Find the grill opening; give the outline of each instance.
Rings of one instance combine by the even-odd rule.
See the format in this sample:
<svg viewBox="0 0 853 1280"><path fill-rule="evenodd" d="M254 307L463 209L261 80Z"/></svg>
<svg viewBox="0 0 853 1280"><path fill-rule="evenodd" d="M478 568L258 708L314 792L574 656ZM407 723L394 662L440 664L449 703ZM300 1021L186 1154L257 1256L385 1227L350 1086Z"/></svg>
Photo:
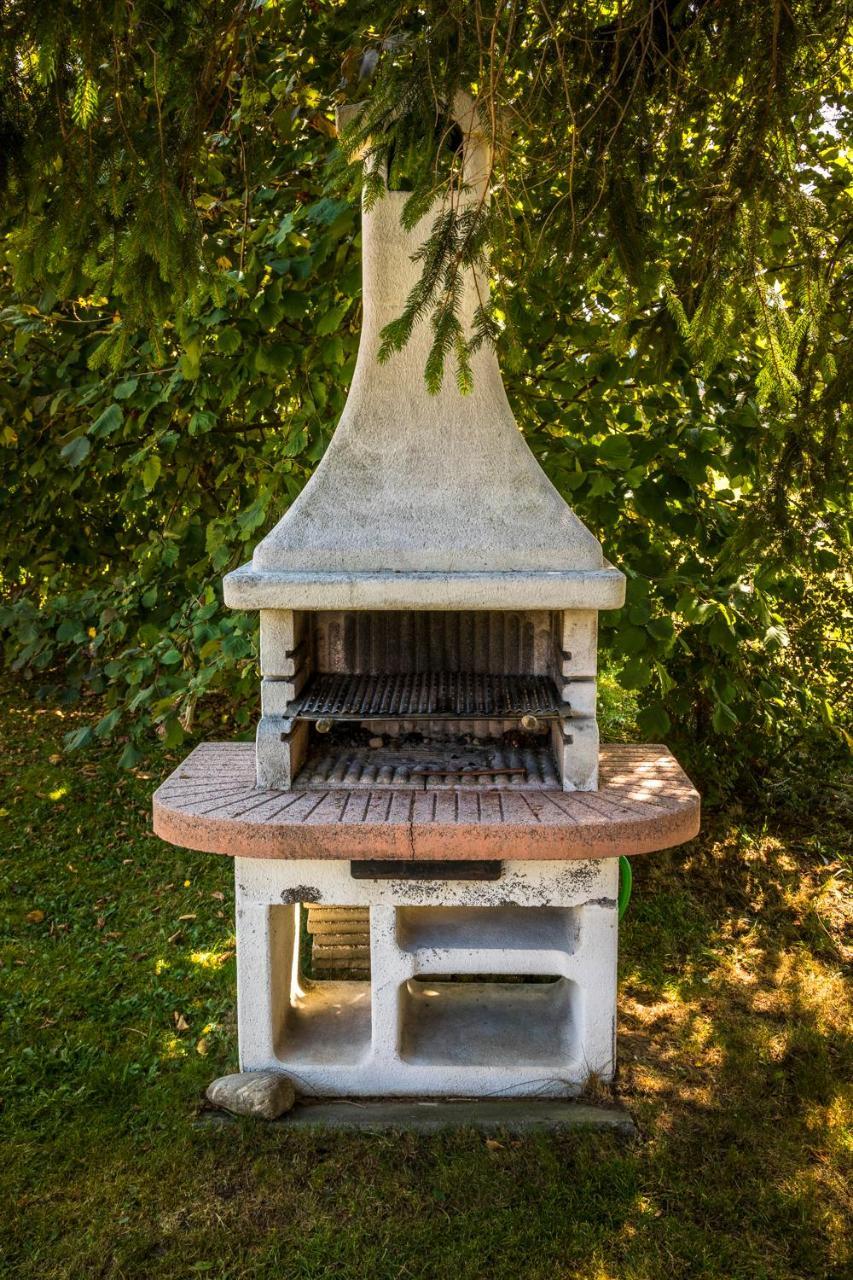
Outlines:
<svg viewBox="0 0 853 1280"><path fill-rule="evenodd" d="M566 720L573 714L564 669L562 614L546 611L341 611L304 613L294 631L295 642L281 675L265 674L266 706L289 723L282 736L293 735L289 786L304 789L383 787L418 789L560 789Z"/></svg>

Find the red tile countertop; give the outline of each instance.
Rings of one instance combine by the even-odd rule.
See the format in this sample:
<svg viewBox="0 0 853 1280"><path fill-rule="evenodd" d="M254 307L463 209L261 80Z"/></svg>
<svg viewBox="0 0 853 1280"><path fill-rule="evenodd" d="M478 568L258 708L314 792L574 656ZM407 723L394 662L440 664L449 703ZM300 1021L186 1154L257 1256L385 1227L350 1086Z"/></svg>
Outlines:
<svg viewBox="0 0 853 1280"><path fill-rule="evenodd" d="M599 789L594 792L566 792L555 790L394 790L389 788L273 791L256 788L254 743L213 743L200 744L161 786L153 797L153 830L163 839L179 846L232 856L289 859L583 859L639 854L678 845L698 834L700 819L700 796L667 748L659 745L612 744L601 747Z"/></svg>

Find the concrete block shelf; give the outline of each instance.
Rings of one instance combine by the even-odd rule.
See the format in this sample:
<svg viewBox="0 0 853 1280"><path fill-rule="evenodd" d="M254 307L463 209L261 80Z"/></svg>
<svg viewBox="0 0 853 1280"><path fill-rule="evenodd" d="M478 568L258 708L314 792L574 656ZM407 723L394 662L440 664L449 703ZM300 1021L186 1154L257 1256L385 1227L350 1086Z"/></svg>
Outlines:
<svg viewBox="0 0 853 1280"><path fill-rule="evenodd" d="M565 977L542 983L481 983L459 984L437 980L412 980L403 988L401 1050L402 1061L440 1067L471 1067L483 1071L497 1066L505 1071L523 1061L526 1069L571 1072L576 1062L579 1034L572 1015L576 988Z"/></svg>
<svg viewBox="0 0 853 1280"><path fill-rule="evenodd" d="M578 937L578 916L573 908L531 908L500 906L489 908L446 907L400 908L397 912L397 941L402 951L413 955L418 966L425 969L433 962L465 964L467 956L485 953L489 964L501 962L501 953L510 952L507 964L513 965L515 952L540 952L544 954L571 955L575 949ZM472 968L470 972L483 971Z"/></svg>
<svg viewBox="0 0 853 1280"><path fill-rule="evenodd" d="M275 1053L277 1059L297 1069L301 1067L327 1067L336 1063L356 1065L369 1056L371 1045L371 991L369 981L329 981L305 984L294 991L276 1038Z"/></svg>
<svg viewBox="0 0 853 1280"><path fill-rule="evenodd" d="M240 1069L282 1071L307 1095L403 1096L574 1096L592 1072L607 1080L613 1073L617 932L617 861L557 863L506 863L499 881L353 880L348 864L240 859L236 861ZM318 981L304 977L297 903L308 900L351 910L369 901L370 980Z"/></svg>

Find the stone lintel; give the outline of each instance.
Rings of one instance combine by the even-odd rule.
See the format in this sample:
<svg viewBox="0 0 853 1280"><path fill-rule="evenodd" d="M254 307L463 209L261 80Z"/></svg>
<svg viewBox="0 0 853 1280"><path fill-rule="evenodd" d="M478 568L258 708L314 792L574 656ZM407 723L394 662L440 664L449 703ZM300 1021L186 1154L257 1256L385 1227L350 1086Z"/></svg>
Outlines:
<svg viewBox="0 0 853 1280"><path fill-rule="evenodd" d="M463 571L459 572L377 571L304 572L256 570L250 563L229 573L224 580L224 602L234 609L267 609L498 610L508 609L605 610L621 608L625 597L625 576L606 561L602 569L553 571Z"/></svg>

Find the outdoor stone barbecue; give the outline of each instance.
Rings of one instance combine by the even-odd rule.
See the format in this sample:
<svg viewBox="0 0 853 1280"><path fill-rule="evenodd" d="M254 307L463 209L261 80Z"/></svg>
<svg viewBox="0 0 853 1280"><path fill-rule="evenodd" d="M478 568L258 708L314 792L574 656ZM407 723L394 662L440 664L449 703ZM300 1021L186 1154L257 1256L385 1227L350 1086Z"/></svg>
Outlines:
<svg viewBox="0 0 853 1280"><path fill-rule="evenodd" d="M225 601L233 608L260 610L261 715L255 744L211 743L197 747L154 796L154 830L171 843L234 857L236 878L239 1046L242 1071L284 1073L305 1096L571 1096L594 1074L607 1081L615 1069L618 858L676 845L699 830L699 797L665 746L600 745L596 719L597 615L624 602L624 579L542 472L513 420L494 353L482 347L473 358L474 391L462 397L451 378L431 397L422 378L432 333L426 323L386 366L376 363L381 328L397 316L421 269L411 258L430 232L431 217L407 233L399 223L403 193L390 192L363 217L364 324L356 368L345 410L324 458L297 501L257 547L251 563L225 577ZM468 200L482 194L489 154L470 103L459 104ZM316 965L307 977L300 910L311 912ZM464 314L473 316L478 282L467 279Z"/></svg>

